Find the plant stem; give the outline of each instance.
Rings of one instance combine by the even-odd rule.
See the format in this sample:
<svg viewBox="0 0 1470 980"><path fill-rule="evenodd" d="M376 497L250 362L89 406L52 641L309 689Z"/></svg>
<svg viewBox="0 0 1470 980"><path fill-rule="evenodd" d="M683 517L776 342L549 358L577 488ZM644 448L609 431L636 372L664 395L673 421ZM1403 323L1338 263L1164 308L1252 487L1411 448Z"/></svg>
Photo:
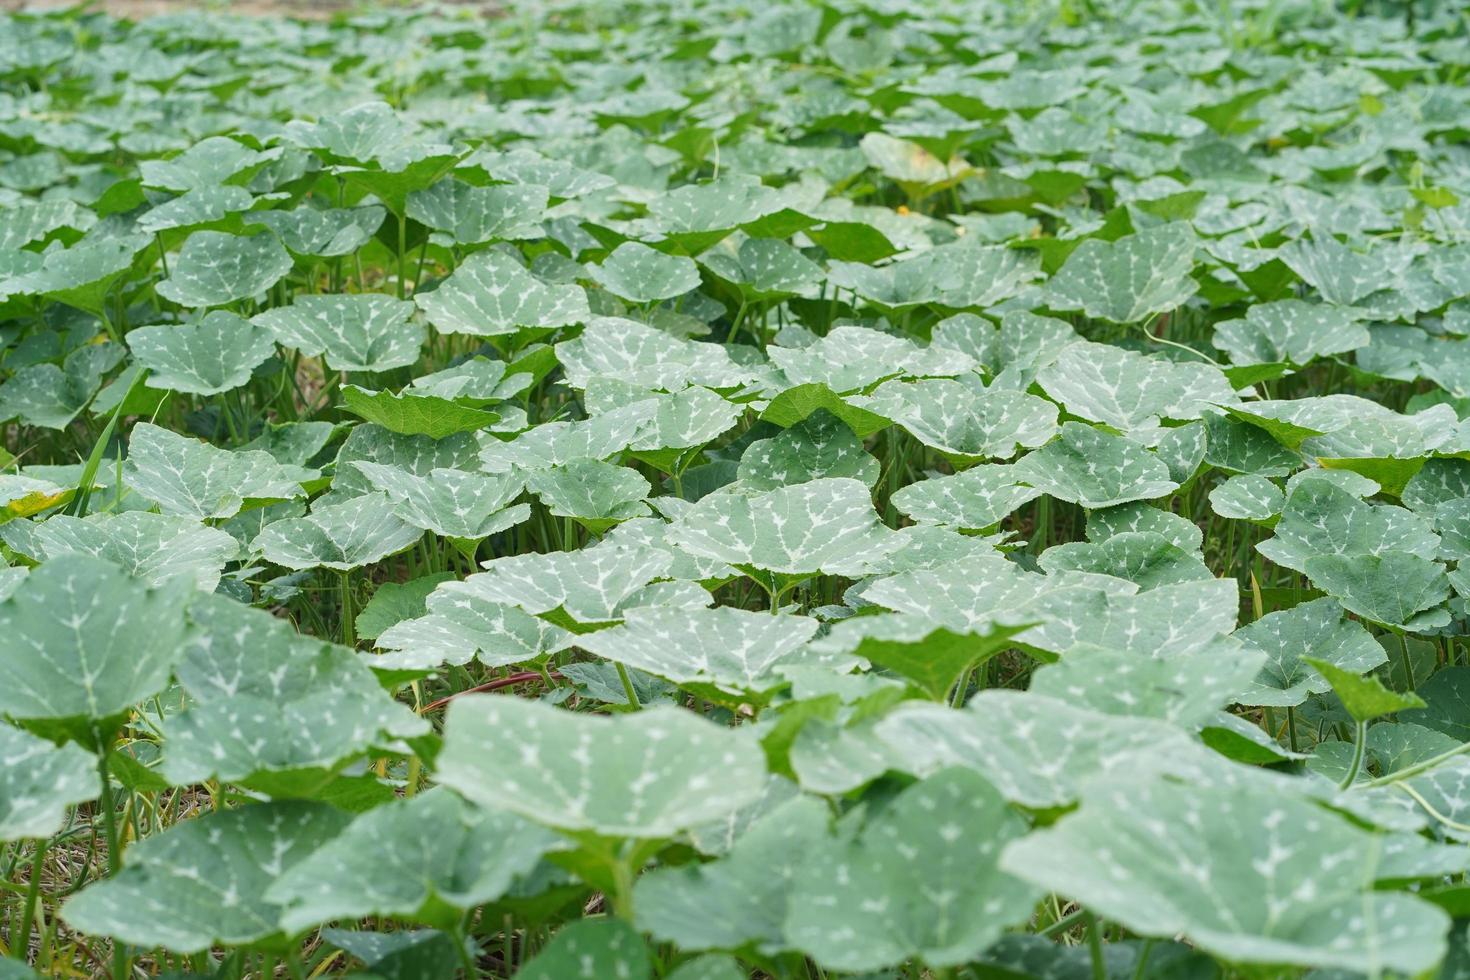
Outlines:
<svg viewBox="0 0 1470 980"><path fill-rule="evenodd" d="M632 710L641 710L641 704L629 674L625 665L620 662L615 662L615 666L624 690L629 705Z"/></svg>
<svg viewBox="0 0 1470 980"><path fill-rule="evenodd" d="M108 848L108 877L115 877L122 868L122 862L115 808L115 802L112 790L109 765L111 750L111 745L104 741L99 750L98 769L100 784L100 805L103 811L105 831ZM113 980L122 980L129 974L128 955L124 945L120 940L114 940L112 956L113 962Z"/></svg>
<svg viewBox="0 0 1470 980"><path fill-rule="evenodd" d="M28 958L28 949L35 908L39 898L41 876L48 843L47 839L40 839L36 845L36 851L33 859L19 931L10 937L11 955L22 962L26 962Z"/></svg>
<svg viewBox="0 0 1470 980"><path fill-rule="evenodd" d="M1367 725L1366 721L1358 720L1356 724L1354 751L1348 772L1340 783L1340 789L1346 789L1354 783L1361 768L1365 752Z"/></svg>
<svg viewBox="0 0 1470 980"><path fill-rule="evenodd" d="M1083 912L1087 925L1087 936L1090 954L1092 980L1107 980L1106 970L1101 939L1101 927L1099 922L1091 912Z"/></svg>

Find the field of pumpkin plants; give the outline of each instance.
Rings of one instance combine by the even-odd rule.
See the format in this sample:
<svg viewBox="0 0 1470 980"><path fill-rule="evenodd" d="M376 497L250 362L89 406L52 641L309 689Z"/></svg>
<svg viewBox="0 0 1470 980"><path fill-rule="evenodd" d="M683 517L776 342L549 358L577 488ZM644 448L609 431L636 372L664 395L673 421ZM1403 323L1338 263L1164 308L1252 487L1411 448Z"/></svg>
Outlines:
<svg viewBox="0 0 1470 980"><path fill-rule="evenodd" d="M194 10L129 21L87 8L0 16L0 980L163 977L598 980L1329 980L1470 977L1470 545L1470 3L1418 0L580 0L480 8L365 9L315 21Z"/></svg>

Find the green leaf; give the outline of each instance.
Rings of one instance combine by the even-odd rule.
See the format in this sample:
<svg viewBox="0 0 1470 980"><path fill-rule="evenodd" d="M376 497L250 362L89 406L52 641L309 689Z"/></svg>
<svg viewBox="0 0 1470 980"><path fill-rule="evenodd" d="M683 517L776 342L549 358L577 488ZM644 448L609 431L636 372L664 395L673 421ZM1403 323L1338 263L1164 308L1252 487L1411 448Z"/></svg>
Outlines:
<svg viewBox="0 0 1470 980"><path fill-rule="evenodd" d="M426 476L419 476L396 467L361 461L353 463L377 488L386 492L395 502L394 512L400 518L412 525L445 537L478 541L531 518L528 506L509 506L521 493L525 481L518 476L470 473L453 469L434 469Z"/></svg>
<svg viewBox="0 0 1470 980"><path fill-rule="evenodd" d="M994 525L1026 503L1041 495L1041 491L1022 484L1012 466L982 464L953 475L935 477L909 484L892 495L891 502L900 512L918 522L945 525L968 530L980 530Z"/></svg>
<svg viewBox="0 0 1470 980"><path fill-rule="evenodd" d="M1082 341L1065 347L1052 363L1041 368L1036 380L1048 396L1062 404L1070 414L1124 431L1145 430L1157 427L1163 419L1184 420L1199 419L1206 406L1232 404L1236 399L1232 386L1218 368L1202 363L1179 363L1155 356L1145 356L1113 346Z"/></svg>
<svg viewBox="0 0 1470 980"><path fill-rule="evenodd" d="M652 870L639 877L633 892L637 926L660 941L675 943L684 950L737 949L750 945L768 954L785 947L785 924L790 894L795 885L801 864L812 848L825 840L830 816L826 805L810 796L792 798L759 817L740 834L727 854L713 862Z"/></svg>
<svg viewBox="0 0 1470 980"><path fill-rule="evenodd" d="M591 267L587 272L594 280L614 295L634 303L649 303L681 296L700 286L699 270L693 261L683 256L666 255L638 242L625 242L617 247L600 265Z"/></svg>
<svg viewBox="0 0 1470 980"><path fill-rule="evenodd" d="M1102 787L1085 797L1081 810L1007 848L1000 867L1035 885L1061 893L1141 936L1184 936L1197 947L1232 962L1293 965L1358 971L1388 969L1410 974L1432 967L1442 956L1449 917L1420 898L1372 890L1384 844L1374 833L1290 794L1241 793L1240 789L1154 782Z"/></svg>
<svg viewBox="0 0 1470 980"><path fill-rule="evenodd" d="M1427 616L1420 616L1450 597L1450 585L1442 566L1416 554L1402 551L1386 551L1378 554L1325 555L1308 558L1303 570L1314 585L1338 599L1346 609L1373 622L1391 626L1410 628L1429 625ZM1448 621L1448 614L1443 612L1441 625Z"/></svg>
<svg viewBox="0 0 1470 980"><path fill-rule="evenodd" d="M328 368L338 371L380 372L413 365L427 336L423 325L410 319L414 311L412 303L377 294L356 295L304 295L296 297L291 305L268 310L254 317L252 322L267 329L280 344L308 356L324 356Z"/></svg>
<svg viewBox="0 0 1470 980"><path fill-rule="evenodd" d="M321 803L279 802L246 806L181 821L163 833L139 841L128 850L128 864L118 876L92 885L66 903L61 914L72 928L142 946L160 947L181 953L196 953L215 945L284 944L281 926L282 905L265 897L275 881L338 834L348 822L348 816Z"/></svg>
<svg viewBox="0 0 1470 980"><path fill-rule="evenodd" d="M299 206L287 211L257 211L249 215L249 221L268 227L292 253L303 256L326 258L351 255L371 241L386 216L386 209L380 205L370 204L350 208L320 209L309 206Z"/></svg>
<svg viewBox="0 0 1470 980"><path fill-rule="evenodd" d="M610 977L629 980L647 980L653 975L649 951L642 937L622 919L604 917L576 921L561 928L540 952L516 973L518 980L599 980Z"/></svg>
<svg viewBox="0 0 1470 980"><path fill-rule="evenodd" d="M183 605L192 593L174 588L151 589L108 562L87 555L62 554L34 569L0 605L0 630L7 638L8 655L0 660L0 711L16 719L105 721L163 688L189 634L183 619Z"/></svg>
<svg viewBox="0 0 1470 980"><path fill-rule="evenodd" d="M158 504L162 512L204 519L230 517L238 513L247 500L288 499L305 495L301 483L317 476L315 471L279 464L270 454L257 450L233 451L221 449L148 423L139 423L133 427L123 473L126 484L140 495Z"/></svg>
<svg viewBox="0 0 1470 980"><path fill-rule="evenodd" d="M399 623L425 615L427 611L426 597L441 583L455 579L453 572L444 571L421 576L403 583L385 582L378 587L355 620L355 633L360 638L374 640L391 627Z"/></svg>
<svg viewBox="0 0 1470 980"><path fill-rule="evenodd" d="M98 793L96 759L80 747L68 744L59 748L47 741L6 725L0 725L0 755L5 764L0 769L0 842L49 837L62 830L68 807L92 800Z"/></svg>
<svg viewBox="0 0 1470 980"><path fill-rule="evenodd" d="M953 966L970 960L1001 936L1008 927L1026 920L1040 892L997 868L1003 846L1025 835L1026 824L979 774L962 768L940 771L902 792L883 810L869 817L859 837L813 847L796 878L788 906L786 930L791 943L828 969L855 971L895 966L913 956L932 966Z"/></svg>
<svg viewBox="0 0 1470 980"><path fill-rule="evenodd" d="M462 912L502 897L517 879L529 873L558 842L554 834L509 813L483 810L440 788L379 807L356 818L344 831L282 876L265 892L269 900L284 907L281 923L291 933L325 922L384 916L454 928Z"/></svg>
<svg viewBox="0 0 1470 980"><path fill-rule="evenodd" d="M652 488L645 478L632 469L593 459L584 459L530 473L526 481L527 490L537 496L553 516L576 518L598 534L619 521L648 515L646 500Z"/></svg>
<svg viewBox="0 0 1470 980"><path fill-rule="evenodd" d="M986 459L1009 459L1022 449L1040 447L1057 433L1057 408L1043 399L1025 393L947 379L930 379L911 382L891 381L881 384L871 396L851 398L850 403L901 425L920 442L963 464Z"/></svg>
<svg viewBox="0 0 1470 980"><path fill-rule="evenodd" d="M742 484L756 491L764 491L825 478L854 478L871 487L878 482L881 467L878 460L864 450L863 444L841 420L825 410L818 410L772 438L757 440L750 444L740 458L738 477Z"/></svg>
<svg viewBox="0 0 1470 980"><path fill-rule="evenodd" d="M855 479L828 478L748 496L726 493L708 495L679 516L668 532L672 543L688 552L720 561L788 575L835 574L861 574L868 564L881 558L897 544L874 510L867 487Z"/></svg>
<svg viewBox="0 0 1470 980"><path fill-rule="evenodd" d="M292 265L290 255L273 235L266 233L246 237L211 230L193 233L171 265L169 277L156 285L159 295L182 306L193 307L220 306L262 294L291 271Z"/></svg>
<svg viewBox="0 0 1470 980"><path fill-rule="evenodd" d="M149 371L145 383L150 387L208 396L232 390L249 382L253 370L275 354L274 340L271 333L232 313L224 311L212 311L199 320L176 326L151 326L132 330L126 338L135 360Z"/></svg>
<svg viewBox="0 0 1470 980"><path fill-rule="evenodd" d="M513 334L524 328L556 328L587 320L591 315L583 289L579 286L547 283L537 278L512 256L497 250L489 250L471 255L433 291L415 292L414 301L438 331L490 337Z"/></svg>
<svg viewBox="0 0 1470 980"><path fill-rule="evenodd" d="M943 702L969 671L1010 647L1012 638L1024 630L1026 626L993 626L982 632L957 632L925 623L921 625L909 623L902 629L870 631L852 651L853 655L866 659L880 667L886 668L914 682L931 700Z"/></svg>
<svg viewBox="0 0 1470 980"><path fill-rule="evenodd" d="M434 229L448 233L457 244L469 245L498 240L537 238L542 236L541 222L548 200L547 188L531 185L494 185L481 187L448 178L408 194L406 200L407 217Z"/></svg>
<svg viewBox="0 0 1470 980"><path fill-rule="evenodd" d="M815 633L819 624L811 618L791 615L772 616L766 613L728 607L679 609L652 607L629 610L622 625L580 637L577 645L601 657L667 679L679 685L707 685L729 691L762 693L786 683L775 671L783 663L801 659L798 652Z"/></svg>
<svg viewBox="0 0 1470 980"><path fill-rule="evenodd" d="M1057 310L1083 310L1088 316L1125 324L1138 323L1155 314L1170 311L1184 304L1198 288L1190 276L1197 241L1188 224L1173 222L1110 242L1090 238L1075 249L1045 288L1047 304Z"/></svg>
<svg viewBox="0 0 1470 980"><path fill-rule="evenodd" d="M458 698L447 711L444 745L437 760L437 780L483 806L510 811L555 828L614 837L658 838L726 816L760 796L766 772L761 752L747 732L728 730L680 709L659 707L610 718L576 714L514 697L486 695Z"/></svg>
<svg viewBox="0 0 1470 980"><path fill-rule="evenodd" d="M1112 715L1077 707L1068 701L1025 692L994 689L978 692L958 711L939 704L906 702L878 721L877 733L915 773L924 774L952 766L972 767L994 785L1006 799L1035 810L1065 806L1076 800L1083 784L1092 779L1121 778L1130 764L1130 751L1145 750L1150 757L1167 759L1198 744L1173 725L1147 718Z"/></svg>
<svg viewBox="0 0 1470 980"><path fill-rule="evenodd" d="M1168 467L1152 452L1132 441L1076 422L1067 422L1062 425L1059 438L1023 457L1011 469L1017 481L1058 499L1073 502L1090 509L1108 507L1132 501L1157 498L1177 489L1178 484L1170 478Z"/></svg>
<svg viewBox="0 0 1470 980"><path fill-rule="evenodd" d="M414 394L411 389L395 394L386 390L372 391L353 385L344 385L341 390L345 409L390 431L403 435L420 435L439 440L458 433L477 431L492 425L500 419L500 414L436 396Z"/></svg>
<svg viewBox="0 0 1470 980"><path fill-rule="evenodd" d="M367 494L336 503L316 506L306 517L287 519L268 524L252 544L266 559L287 568L300 569L322 567L345 571L373 563L415 544L422 536L422 530L398 517L391 499L385 494Z"/></svg>
<svg viewBox="0 0 1470 980"><path fill-rule="evenodd" d="M176 785L190 785L212 778L241 783L272 796L312 795L324 788L339 765L366 752L370 747L427 733L427 723L387 695L365 663L352 650L297 633L288 623L220 596L202 596L190 606L190 618L199 631L187 645L177 669L179 683L189 696L189 707L165 720L164 774Z"/></svg>
<svg viewBox="0 0 1470 980"><path fill-rule="evenodd" d="M34 540L40 558L49 560L63 554L84 554L109 561L153 588L169 582L210 592L218 586L224 565L239 556L239 545L227 532L199 524L190 518L136 511L117 514L90 514L83 520L59 513L35 527Z"/></svg>
<svg viewBox="0 0 1470 980"><path fill-rule="evenodd" d="M1307 669L1306 660L1313 659L1328 663L1339 670L1359 674L1367 672L1388 660L1384 650L1360 624L1346 618L1340 604L1330 596L1299 604L1283 611L1270 613L1237 631L1234 636L1267 653L1267 661L1260 673L1236 698L1242 704L1286 707L1302 704L1312 694L1326 693L1329 686L1319 672Z"/></svg>
<svg viewBox="0 0 1470 980"><path fill-rule="evenodd" d="M1370 675L1360 675L1336 666L1327 660L1313 657L1303 657L1302 661L1313 667L1326 679L1350 715L1361 723L1400 711L1426 706L1424 700L1412 692L1400 693L1386 688L1379 679Z"/></svg>
<svg viewBox="0 0 1470 980"><path fill-rule="evenodd" d="M1283 363L1301 367L1317 358L1348 352L1369 345L1370 337L1368 330L1350 309L1289 299L1254 305L1248 309L1244 318L1219 322L1214 327L1213 345L1228 354L1232 364L1243 365Z"/></svg>

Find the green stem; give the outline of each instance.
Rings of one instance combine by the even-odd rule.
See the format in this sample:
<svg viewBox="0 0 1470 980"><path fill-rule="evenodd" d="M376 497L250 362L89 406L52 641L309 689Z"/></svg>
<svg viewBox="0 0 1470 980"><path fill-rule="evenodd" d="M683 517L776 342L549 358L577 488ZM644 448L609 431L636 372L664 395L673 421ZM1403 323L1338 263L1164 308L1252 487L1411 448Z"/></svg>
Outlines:
<svg viewBox="0 0 1470 980"><path fill-rule="evenodd" d="M1087 936L1089 948L1092 980L1107 980L1106 967L1103 954L1100 923L1089 911L1083 914L1087 924Z"/></svg>
<svg viewBox="0 0 1470 980"><path fill-rule="evenodd" d="M1083 918L1085 913L1081 910L1076 910L1058 919L1038 932L1038 936L1047 937L1056 935L1064 931Z"/></svg>
<svg viewBox="0 0 1470 980"><path fill-rule="evenodd" d="M109 765L111 745L103 741L99 749L98 769L100 784L100 797L99 804L103 811L105 831L108 849L108 877L115 877L122 868L121 849L117 826L115 802L112 790ZM129 958L122 940L114 940L112 956L113 962L112 972L113 980L122 980L129 975Z"/></svg>
<svg viewBox="0 0 1470 980"><path fill-rule="evenodd" d="M1398 633L1400 643L1401 662L1405 685L1404 690L1412 691L1416 688L1412 664L1407 644L1406 636L1402 631Z"/></svg>
<svg viewBox="0 0 1470 980"><path fill-rule="evenodd" d="M452 931L451 937L458 953L465 980L474 980L480 975L474 959L470 951L470 942L468 938L468 920L471 913L467 913L464 924Z"/></svg>
<svg viewBox="0 0 1470 980"><path fill-rule="evenodd" d="M48 842L45 838L37 841L19 930L11 939L11 955L23 962L28 961L29 941L36 906L39 898L41 878Z"/></svg>
<svg viewBox="0 0 1470 980"><path fill-rule="evenodd" d="M1348 771L1340 784L1340 789L1346 789L1354 783L1361 768L1365 752L1367 725L1366 721L1358 720L1356 724L1354 752Z"/></svg>
<svg viewBox="0 0 1470 980"><path fill-rule="evenodd" d="M1139 950L1137 962L1133 974L1133 980L1143 980L1150 955L1154 946L1155 940L1151 939L1145 939L1140 950Z"/></svg>
<svg viewBox="0 0 1470 980"><path fill-rule="evenodd" d="M642 706L625 665L620 662L615 662L615 666L624 690L629 705L632 710L640 710Z"/></svg>
<svg viewBox="0 0 1470 980"><path fill-rule="evenodd" d="M1396 772L1367 782L1361 785L1366 788L1374 788L1401 782L1414 776L1433 769L1444 762L1454 757L1470 752L1470 741Z"/></svg>
<svg viewBox="0 0 1470 980"><path fill-rule="evenodd" d="M340 572L340 588L342 621L341 630L343 644L350 647L356 645L353 616L353 606L351 590L350 571L344 570Z"/></svg>

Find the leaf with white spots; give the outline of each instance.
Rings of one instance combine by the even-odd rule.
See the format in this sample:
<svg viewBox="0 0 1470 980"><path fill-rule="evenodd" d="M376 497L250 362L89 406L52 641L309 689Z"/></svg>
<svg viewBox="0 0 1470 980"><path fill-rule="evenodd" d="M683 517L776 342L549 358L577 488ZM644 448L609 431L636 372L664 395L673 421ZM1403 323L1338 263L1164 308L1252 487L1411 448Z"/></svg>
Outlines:
<svg viewBox="0 0 1470 980"><path fill-rule="evenodd" d="M896 380L883 383L869 396L852 398L849 403L894 421L921 442L962 465L986 459L1009 459L1023 449L1040 447L1057 433L1057 408L1045 400L1026 393L998 388L985 388L972 374L969 381L940 378L907 382Z"/></svg>
<svg viewBox="0 0 1470 980"><path fill-rule="evenodd" d="M1368 345L1370 341L1369 331L1352 311L1336 306L1289 299L1251 306L1244 317L1215 324L1212 344L1226 353L1233 365L1245 365L1281 363L1297 367L1304 366L1317 358L1349 352Z"/></svg>
<svg viewBox="0 0 1470 980"><path fill-rule="evenodd" d="M1233 701L1233 696L1261 670L1267 655L1243 643L1220 640L1210 644L1154 657L1147 651L1125 651L1087 644L1072 647L1058 663L1041 667L1034 675L1027 691L1111 715L1160 719L1183 727L1197 728Z"/></svg>
<svg viewBox="0 0 1470 980"><path fill-rule="evenodd" d="M511 506L523 489L524 479L511 475L488 475L438 467L421 476L393 466L359 460L353 464L377 487L394 499L394 513L409 524L445 537L478 540L507 529L530 518L529 508L524 505Z"/></svg>
<svg viewBox="0 0 1470 980"><path fill-rule="evenodd" d="M283 519L266 526L252 544L268 560L288 568L299 569L322 567L344 571L370 564L412 546L422 537L422 530L399 517L392 500L386 493L360 495L337 503L316 506L306 517Z"/></svg>
<svg viewBox="0 0 1470 980"><path fill-rule="evenodd" d="M415 292L414 301L430 322L442 333L459 333L477 336L496 336L514 334L524 328L556 328L587 320L591 316L584 290L579 286L548 283L537 278L512 256L497 250L487 250L470 256L433 291Z"/></svg>
<svg viewBox="0 0 1470 980"><path fill-rule="evenodd" d="M158 505L163 512L202 519L232 517L240 511L247 500L288 499L305 495L301 483L316 477L316 471L281 464L268 453L258 450L233 451L219 448L147 423L138 423L132 430L122 476L129 488Z"/></svg>
<svg viewBox="0 0 1470 980"><path fill-rule="evenodd" d="M1388 245L1366 254L1353 250L1329 234L1294 241L1281 248L1278 253L1280 259L1308 284L1314 287L1328 303L1344 306L1351 306L1400 277L1406 269L1412 256L1408 250Z"/></svg>
<svg viewBox="0 0 1470 980"><path fill-rule="evenodd" d="M268 330L281 345L309 356L324 356L328 368L337 371L381 372L415 364L426 337L424 326L412 320L414 304L379 294L298 296L289 306L275 307L254 317L252 322Z"/></svg>
<svg viewBox="0 0 1470 980"><path fill-rule="evenodd" d="M1262 799L1230 788L1156 782L1109 785L1087 795L1080 810L1008 847L1000 866L1037 886L1060 893L1143 936L1183 936L1199 947L1231 962L1293 965L1364 972L1386 969L1411 975L1433 967L1443 955L1449 916L1428 902L1402 893L1374 892L1374 880L1387 870L1380 863L1387 840L1313 804L1284 794Z"/></svg>
<svg viewBox="0 0 1470 980"><path fill-rule="evenodd" d="M189 518L138 511L115 514L92 514L84 519L58 514L36 526L34 540L41 557L48 560L63 554L85 554L110 561L154 588L172 580L210 593L218 586L224 565L238 557L240 549L234 538L224 531L201 524Z"/></svg>
<svg viewBox="0 0 1470 980"><path fill-rule="evenodd" d="M684 950L737 949L750 945L766 953L785 947L785 923L789 899L802 862L813 846L827 839L830 814L825 804L809 796L797 796L761 815L741 834L723 857L707 863L657 869L640 876L634 888L634 905L638 927L660 941L675 943Z"/></svg>
<svg viewBox="0 0 1470 980"><path fill-rule="evenodd" d="M817 342L802 348L772 346L767 349L768 356L790 385L822 384L839 394L865 389L882 380L898 377L955 377L973 370L975 363L967 356L947 348L923 348L908 339L864 327L840 325L833 328Z"/></svg>
<svg viewBox="0 0 1470 980"><path fill-rule="evenodd" d="M1091 238L1081 244L1046 285L1046 303L1056 310L1083 310L1088 316L1125 324L1136 323L1158 313L1170 311L1185 303L1195 292L1198 285L1190 278L1196 246L1196 236L1186 223L1172 223L1153 228L1109 242Z"/></svg>
<svg viewBox="0 0 1470 980"><path fill-rule="evenodd" d="M1070 542L1048 548L1037 560L1041 568L1051 574L1074 571L1113 576L1136 584L1143 592L1159 586L1199 580L1210 580L1215 577L1198 552L1187 551L1155 532L1121 532L1101 542Z"/></svg>
<svg viewBox="0 0 1470 980"><path fill-rule="evenodd" d="M599 264L588 269L591 278L614 295L634 303L649 303L681 296L700 286L698 267L687 257L661 253L639 242L623 242Z"/></svg>
<svg viewBox="0 0 1470 980"><path fill-rule="evenodd" d="M676 608L653 607L629 610L622 625L579 637L577 645L599 656L666 679L680 685L705 685L729 691L763 693L786 683L775 671L783 663L802 660L799 651L818 629L818 621L802 616L771 614L728 607L706 608Z"/></svg>
<svg viewBox="0 0 1470 980"><path fill-rule="evenodd" d="M5 762L0 768L0 842L49 837L63 829L67 807L93 800L98 790L96 759L77 745L68 744L60 747L6 724L0 724L0 758Z"/></svg>
<svg viewBox="0 0 1470 980"><path fill-rule="evenodd" d="M488 668L520 663L531 663L568 644L570 633L512 604L487 597L479 587L484 579L474 574L462 582L446 582L437 587L426 600L426 615L401 621L384 630L375 644L385 652L367 661L379 669L429 670L442 664L459 665L477 659Z"/></svg>
<svg viewBox="0 0 1470 980"><path fill-rule="evenodd" d="M652 975L652 964L649 951L642 937L623 919L604 917L579 920L562 927L540 951L516 973L517 980L648 980Z"/></svg>
<svg viewBox="0 0 1470 980"><path fill-rule="evenodd" d="M893 549L897 543L879 520L865 484L851 478L827 478L753 495L711 494L677 517L669 531L670 541L677 547L697 555L784 575L838 574L861 573L865 566Z"/></svg>
<svg viewBox="0 0 1470 980"><path fill-rule="evenodd" d="M1003 846L1025 835L1026 825L986 780L972 770L953 768L934 774L899 794L886 808L869 817L860 835L849 841L833 840L812 848L797 875L788 906L785 930L790 943L830 970L855 971L895 966L912 957L932 966L954 966L972 959L1013 925L1026 920L1041 892L997 867Z"/></svg>
<svg viewBox="0 0 1470 980"><path fill-rule="evenodd" d="M0 712L18 720L83 719L95 723L129 710L133 704L158 692L166 684L188 634L182 607L193 591L174 588L151 589L112 564L89 555L62 554L32 570L9 597L0 603L0 635L7 637L0 659Z"/></svg>
<svg viewBox="0 0 1470 980"><path fill-rule="evenodd" d="M979 530L993 526L1023 505L1041 494L1039 490L1022 484L1011 466L996 464L975 466L953 475L936 476L910 484L892 495L892 503L901 512L919 523L945 525L970 530Z"/></svg>
<svg viewBox="0 0 1470 980"><path fill-rule="evenodd" d="M1017 481L1058 499L1075 503L1093 509L1164 496L1178 487L1164 462L1151 451L1125 438L1076 422L1065 422L1061 428L1059 438L1021 458L1011 469Z"/></svg>
<svg viewBox="0 0 1470 980"><path fill-rule="evenodd" d="M263 293L291 271L292 259L274 235L267 233L245 236L212 231L201 231L193 234L170 266L170 276L155 287L162 297L185 307L221 306Z"/></svg>
<svg viewBox="0 0 1470 980"><path fill-rule="evenodd" d="M181 821L161 834L148 837L129 847L127 865L116 877L95 883L65 903L61 915L73 929L147 947L161 947L179 953L196 953L217 945L283 944L282 905L265 897L274 882L338 834L348 822L348 815L320 803L276 802L250 805Z"/></svg>
<svg viewBox="0 0 1470 980"><path fill-rule="evenodd" d="M175 326L149 326L130 331L126 339L135 361L150 371L144 382L150 387L202 395L213 395L232 390L248 383L254 370L274 354L275 348L271 333L232 313L216 310L199 320Z"/></svg>
<svg viewBox="0 0 1470 980"><path fill-rule="evenodd" d="M1064 348L1054 361L1038 371L1037 382L1046 393L1065 407L1070 415L1102 423L1124 432L1157 427L1162 419L1185 420L1199 419L1206 405L1232 404L1236 399L1231 385L1219 368L1196 362L1176 362L1155 356L1150 357L1110 345L1083 341Z"/></svg>
<svg viewBox="0 0 1470 980"><path fill-rule="evenodd" d="M526 488L544 503L552 515L574 518L599 534L617 522L647 515L649 511L645 501L652 487L644 477L632 469L593 459L584 459L530 473L526 480Z"/></svg>
<svg viewBox="0 0 1470 980"><path fill-rule="evenodd" d="M1381 555L1390 551L1407 552L1416 555L1435 555L1441 541L1427 520L1404 508L1368 502L1326 480L1304 480L1291 488L1273 537L1257 545L1257 550L1276 564L1305 573L1307 563L1313 558L1327 556Z"/></svg>
<svg viewBox="0 0 1470 980"><path fill-rule="evenodd" d="M426 189L413 191L407 195L407 217L435 230L446 232L459 245L471 245L496 240L513 240L539 238L543 234L541 225L548 199L547 188L531 185L502 185L476 186L453 179L440 180Z"/></svg>
<svg viewBox="0 0 1470 980"><path fill-rule="evenodd" d="M287 249L298 255L324 258L350 255L369 242L384 220L387 210L380 205L369 204L348 208L320 209L303 205L287 211L257 211L250 215L250 222L264 225L274 232Z"/></svg>
<svg viewBox="0 0 1470 980"><path fill-rule="evenodd" d="M1130 750L1142 750L1165 756L1196 744L1182 730L1159 720L1108 714L1072 705L1069 701L1026 692L994 689L978 692L958 711L943 705L908 702L889 712L877 725L877 735L907 761L910 770L920 775L951 766L969 766L984 775L1008 800L1033 809L1065 806L1076 799L1085 781L1128 772Z"/></svg>
<svg viewBox="0 0 1470 980"><path fill-rule="evenodd" d="M735 363L723 345L680 339L664 331L625 318L600 316L590 318L579 337L556 344L556 355L562 365L567 385L584 390L594 378L618 380L643 388L677 391L687 385L700 385L716 388L733 388L745 383L751 376L750 370Z"/></svg>
<svg viewBox="0 0 1470 980"><path fill-rule="evenodd" d="M741 484L753 490L764 491L825 478L842 477L856 479L871 487L877 483L880 473L879 461L866 452L861 441L838 418L823 410L819 410L774 437L752 442L742 455L737 473Z"/></svg>
<svg viewBox="0 0 1470 980"><path fill-rule="evenodd" d="M339 835L286 873L266 891L268 899L285 907L280 921L289 933L330 921L392 916L453 929L461 912L502 897L519 877L529 874L545 853L559 844L555 835L512 814L479 808L441 788L381 806L359 816Z"/></svg>
<svg viewBox="0 0 1470 980"><path fill-rule="evenodd" d="M1209 498L1212 510L1218 516L1230 519L1243 519L1258 522L1268 522L1280 514L1285 505L1285 496L1280 487L1265 476L1246 474L1229 478L1210 491Z"/></svg>
<svg viewBox="0 0 1470 980"><path fill-rule="evenodd" d="M1345 670L1363 673L1385 662L1388 656L1365 628L1346 617L1340 604L1330 596L1298 604L1289 609L1270 613L1236 631L1237 638L1265 652L1267 659L1259 673L1234 698L1241 704L1285 707L1301 704L1312 694L1324 694L1330 687L1316 670L1304 662L1304 657L1319 658Z"/></svg>
<svg viewBox="0 0 1470 980"><path fill-rule="evenodd" d="M680 709L660 706L610 718L578 714L510 696L459 697L447 710L444 745L438 757L436 779L482 806L516 812L538 823L569 831L589 831L605 837L664 838L727 815L761 796L766 773L760 749L748 732L728 729Z"/></svg>
<svg viewBox="0 0 1470 980"><path fill-rule="evenodd" d="M190 618L199 630L185 648L176 672L180 684L190 697L189 707L165 720L163 773L178 786L214 779L243 783L273 795L305 795L321 787L342 764L376 746L426 733L429 726L406 706L396 703L382 688L365 662L353 650L299 634L285 621L219 596L202 596L190 606Z"/></svg>

